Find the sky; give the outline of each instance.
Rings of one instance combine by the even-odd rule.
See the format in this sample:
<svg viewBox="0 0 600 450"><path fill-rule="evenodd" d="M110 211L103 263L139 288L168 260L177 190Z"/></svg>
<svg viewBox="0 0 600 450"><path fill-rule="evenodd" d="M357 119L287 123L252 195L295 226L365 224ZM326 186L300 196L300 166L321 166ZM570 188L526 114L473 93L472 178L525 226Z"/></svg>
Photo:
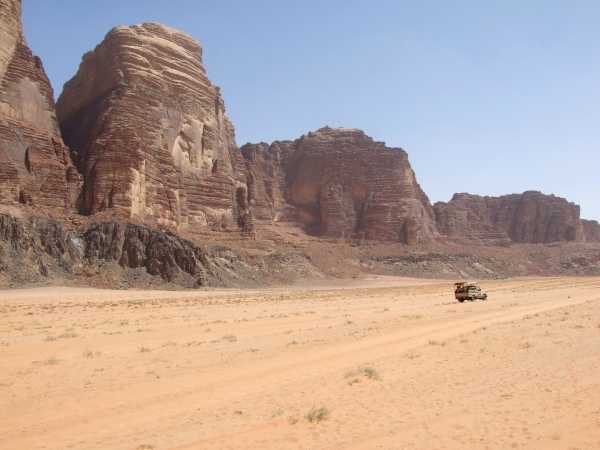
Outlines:
<svg viewBox="0 0 600 450"><path fill-rule="evenodd" d="M428 0L357 0L206 0L23 0L24 34L34 53L41 57L58 98L65 82L75 75L83 54L95 47L112 27L155 21L187 32L202 44L204 65L212 82L221 87L228 114L236 128L237 143L292 140L324 126L359 128L376 140L406 150L418 181L432 202L450 200L455 191L494 196L536 190L562 197L582 206L582 218L600 220L600 12L600 0L506 0L498 1Z"/></svg>

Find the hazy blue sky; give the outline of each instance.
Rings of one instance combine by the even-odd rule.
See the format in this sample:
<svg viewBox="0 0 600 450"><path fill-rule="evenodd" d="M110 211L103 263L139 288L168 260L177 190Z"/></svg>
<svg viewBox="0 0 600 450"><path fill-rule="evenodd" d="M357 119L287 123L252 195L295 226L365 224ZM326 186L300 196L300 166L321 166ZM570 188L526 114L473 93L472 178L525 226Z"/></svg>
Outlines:
<svg viewBox="0 0 600 450"><path fill-rule="evenodd" d="M24 33L33 51L41 57L58 97L64 83L76 73L82 54L94 47L113 26L156 21L187 32L199 40L204 50L204 63L212 83L221 86L228 114L235 125L238 143L293 139L326 125L360 128L375 139L407 150L418 180L432 201L449 200L454 192L499 195L533 190L564 197L581 205L583 218L600 220L600 0L377 1L331 0L310 1L194 0L23 0Z"/></svg>

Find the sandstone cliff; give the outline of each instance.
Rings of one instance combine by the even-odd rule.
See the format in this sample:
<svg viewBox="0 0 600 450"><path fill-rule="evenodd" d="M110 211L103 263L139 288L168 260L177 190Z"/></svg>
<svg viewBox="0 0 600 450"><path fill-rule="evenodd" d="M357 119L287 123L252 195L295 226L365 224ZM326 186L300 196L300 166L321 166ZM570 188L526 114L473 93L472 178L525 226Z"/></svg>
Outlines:
<svg viewBox="0 0 600 450"><path fill-rule="evenodd" d="M21 11L21 0L0 0L0 98L0 203L18 203L65 208L70 209L76 199L80 185L80 178L72 164L68 150L63 143L55 113L53 92L40 59L32 54L22 34Z"/></svg>
<svg viewBox="0 0 600 450"><path fill-rule="evenodd" d="M533 192L496 197L456 194L450 202L431 204L417 182L405 151L375 141L357 129L325 127L293 141L253 144L238 148L219 90L205 75L200 44L188 35L156 23L113 28L95 49L84 56L77 75L66 84L55 110L53 92L39 58L33 56L22 34L20 0L0 0L0 203L18 203L57 207L67 211L73 208L86 215L108 210L127 220L153 226L164 226L180 230L195 226L216 229L251 229L255 224L299 226L314 236L419 244L444 235L458 241L494 244L570 241L600 242L600 224L579 219L579 207L561 198Z"/></svg>
<svg viewBox="0 0 600 450"><path fill-rule="evenodd" d="M514 242L519 243L548 243L562 241L586 240L580 217L580 207L562 198L535 191L528 191L522 194L515 194L498 197L485 197L463 193L454 195L449 203L439 202L433 206L440 233L453 238L491 244Z"/></svg>
<svg viewBox="0 0 600 450"><path fill-rule="evenodd" d="M418 185L405 152L374 141L359 130L322 128L297 140L245 146L242 153L235 143L233 127L226 116L219 89L211 84L202 65L200 45L190 36L155 23L114 28L96 49L84 56L78 74L66 84L57 104L57 111L65 141L72 148L71 156L85 182L78 208L85 214L93 214L106 209L116 210L125 217L151 225L185 227L189 225L251 228L254 222L294 222L319 235L337 237L353 236L414 244L436 235L434 215L429 201Z"/></svg>
<svg viewBox="0 0 600 450"><path fill-rule="evenodd" d="M427 197L418 184L404 149L386 147L384 143L374 141L360 130L341 128L334 129L326 127L309 133L292 143L288 141L276 142L269 146L265 144L249 144L241 148L247 165L250 210L258 219L301 224L310 232L320 236L351 237L416 244L438 235L433 210Z"/></svg>
<svg viewBox="0 0 600 450"><path fill-rule="evenodd" d="M583 237L586 242L600 242L600 224L598 221L586 220L582 219L581 224L583 231Z"/></svg>
<svg viewBox="0 0 600 450"><path fill-rule="evenodd" d="M285 200L286 186L286 169L289 163L289 159L293 151L293 141L276 141L270 145L265 143L244 145L241 149L246 166L248 183L248 200L249 210L254 220L259 223L269 224L280 220L285 211L290 207Z"/></svg>
<svg viewBox="0 0 600 450"><path fill-rule="evenodd" d="M72 158L84 180L83 194L78 207L83 214L91 214L110 208L119 212L124 217L151 225L161 225L180 228L192 225L226 228L249 224L245 216L246 180L243 159L234 139L234 128L227 116L219 88L211 84L202 65L202 50L198 42L188 35L156 23L130 26L120 26L110 31L102 43L84 56L78 72L66 85L57 103L57 112L65 142L70 146Z"/></svg>

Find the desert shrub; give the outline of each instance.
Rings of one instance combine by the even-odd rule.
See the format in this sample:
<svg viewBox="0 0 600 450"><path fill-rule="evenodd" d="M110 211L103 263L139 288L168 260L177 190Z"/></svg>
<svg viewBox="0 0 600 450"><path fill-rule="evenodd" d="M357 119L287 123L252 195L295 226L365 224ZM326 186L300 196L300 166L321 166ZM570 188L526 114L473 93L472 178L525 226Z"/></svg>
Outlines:
<svg viewBox="0 0 600 450"><path fill-rule="evenodd" d="M328 408L324 406L319 408L315 408L314 406L306 413L305 418L311 423L315 422L319 422L326 419L330 416L331 412Z"/></svg>

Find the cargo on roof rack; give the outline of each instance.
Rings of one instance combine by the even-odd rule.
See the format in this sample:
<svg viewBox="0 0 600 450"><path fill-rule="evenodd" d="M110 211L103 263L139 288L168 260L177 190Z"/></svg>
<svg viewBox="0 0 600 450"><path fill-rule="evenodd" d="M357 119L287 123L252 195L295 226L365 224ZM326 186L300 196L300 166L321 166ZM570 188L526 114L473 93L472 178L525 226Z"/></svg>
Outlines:
<svg viewBox="0 0 600 450"><path fill-rule="evenodd" d="M454 282L454 287L455 297L459 302L463 302L466 300L475 301L476 299L487 300L487 293L481 290L477 282L472 281Z"/></svg>

